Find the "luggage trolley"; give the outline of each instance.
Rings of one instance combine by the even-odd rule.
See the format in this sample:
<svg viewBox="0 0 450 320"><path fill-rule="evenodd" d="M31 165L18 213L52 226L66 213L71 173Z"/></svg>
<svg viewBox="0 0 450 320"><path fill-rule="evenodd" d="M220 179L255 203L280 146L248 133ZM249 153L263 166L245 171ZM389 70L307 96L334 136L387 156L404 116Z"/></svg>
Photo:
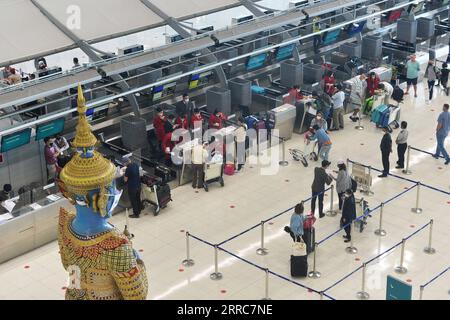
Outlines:
<svg viewBox="0 0 450 320"><path fill-rule="evenodd" d="M357 210L357 219L363 216L363 218L355 221L355 228L359 229L360 233L362 233L364 229L367 224L367 218L372 216L367 214L370 210L368 203L364 198L355 198L356 204L359 205L359 210Z"/></svg>
<svg viewBox="0 0 450 320"><path fill-rule="evenodd" d="M208 193L209 189L208 185L216 182L220 183L221 187L224 187L224 178L223 180L224 168L223 163L216 163L212 162L210 163L206 163L204 167L204 181L203 186L205 191Z"/></svg>
<svg viewBox="0 0 450 320"><path fill-rule="evenodd" d="M170 188L168 184L163 184L158 177L145 175L141 179L141 200L143 209L147 204L152 205L154 210L154 215L157 216L160 212L160 210L166 208L169 202L172 201L170 192Z"/></svg>
<svg viewBox="0 0 450 320"><path fill-rule="evenodd" d="M310 139L311 136L306 133L304 141L305 141L305 145L303 151L302 151L298 149L289 149L289 151L295 161L301 161L305 168L309 166L309 164L308 160L312 160L316 162L317 162L319 158L317 153L315 151L316 146L318 142L317 143L317 139L313 140Z"/></svg>
<svg viewBox="0 0 450 320"><path fill-rule="evenodd" d="M369 196L375 194L371 191L372 181L371 170L366 168L365 166L355 163L353 163L351 176L361 187L360 192Z"/></svg>

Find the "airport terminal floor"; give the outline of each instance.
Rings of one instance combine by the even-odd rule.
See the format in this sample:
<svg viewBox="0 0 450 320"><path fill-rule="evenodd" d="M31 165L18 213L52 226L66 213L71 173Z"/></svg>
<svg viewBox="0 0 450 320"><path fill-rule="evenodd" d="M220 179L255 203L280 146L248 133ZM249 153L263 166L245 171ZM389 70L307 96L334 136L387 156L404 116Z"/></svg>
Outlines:
<svg viewBox="0 0 450 320"><path fill-rule="evenodd" d="M148 299L157 300L166 299L197 300L260 299L265 297L266 268L270 269L268 294L271 299L319 300L321 291L326 293L323 299L354 300L361 289L362 264L367 262L365 291L374 299L384 300L386 293L386 276L391 275L413 286L413 300L419 299L420 287L448 268L450 229L450 197L447 193L421 186L419 207L424 211L418 215L410 210L416 206L417 189L414 180L448 193L450 185L450 172L443 159L436 160L428 154L412 150L410 161L411 175L405 175L395 168L390 171L395 175L384 179L374 178L371 196L357 193L358 198L364 197L371 209L396 197L384 205L382 228L387 232L383 238L373 233L379 228L380 210L372 212L363 231L353 230L353 244L358 253L352 254L345 252L350 243L343 243L343 231L333 235L340 227L340 215L323 217L316 222L316 242L320 243L316 251L316 270L322 274L319 279L310 278L294 279L290 277L289 264L293 240L282 230L288 225L292 209L265 223L265 245L268 255L257 255L256 251L260 246L261 232L259 226L243 234L247 229L288 209L309 198L314 169L319 163L311 162L308 168L293 160L287 149L303 147L303 135L295 135L287 143L285 156L290 164L272 175L262 175L263 164L247 163L243 171L234 176L225 177L225 188L211 186L208 194L202 190L197 192L188 185L173 190L173 202L157 217L149 213L130 221L130 232L134 234L133 246L141 255L146 265L149 282ZM64 299L68 276L61 264L56 241L0 265L0 299ZM378 169L382 168L379 146L383 133L367 119L363 119L364 130L355 130L355 124L345 117L345 130L330 133L333 145L330 155L331 166L334 171L338 161L348 159ZM409 145L425 151L434 152L436 145L435 131L437 118L448 98L439 88L432 102L426 100L426 83L420 83L418 99L412 94L406 96L402 109L402 120L409 122ZM450 272L426 286L422 293L424 300L449 300ZM211 281L210 274L214 272L214 248L210 245L221 244L218 254L218 270L223 276L222 280ZM195 236L190 238L190 258L196 262L192 267L183 266L182 262L186 257L186 231ZM407 274L398 274L394 270L400 263L402 239L406 239L403 266L407 268ZM436 250L435 254L426 254L423 250L429 243L429 222L433 219L432 247ZM123 230L126 220L124 212L113 217L111 221L119 230ZM390 157L391 167L395 167L396 150ZM331 196L328 192L325 201L325 209L329 208ZM309 265L312 272L314 255L309 255ZM335 194L333 207L337 209L337 198ZM307 213L311 203L305 202ZM392 135L394 139L398 133L398 129Z"/></svg>

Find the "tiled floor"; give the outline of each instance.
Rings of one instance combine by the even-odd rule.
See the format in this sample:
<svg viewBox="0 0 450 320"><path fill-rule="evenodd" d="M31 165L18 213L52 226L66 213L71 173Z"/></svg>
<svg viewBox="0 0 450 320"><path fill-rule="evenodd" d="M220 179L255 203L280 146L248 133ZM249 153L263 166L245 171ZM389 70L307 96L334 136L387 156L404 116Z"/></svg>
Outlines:
<svg viewBox="0 0 450 320"><path fill-rule="evenodd" d="M211 187L210 192L195 193L189 186L177 188L173 193L174 202L157 217L147 215L131 223L131 231L135 234L134 247L140 251L147 266L150 283L149 299L258 299L264 296L265 272L225 253L219 252L219 271L224 274L221 281L213 281L208 277L213 271L214 249L191 238L191 255L196 265L187 269L180 264L185 257L185 230L214 244L233 236L284 210L309 197L314 164L307 169L287 156L291 163L272 176L261 175L261 166L247 166L242 174L226 178L226 188ZM425 228L406 242L405 264L408 268L408 274L398 275L393 271L400 261L400 246L368 265L366 291L370 293L372 299L385 299L386 275L393 275L413 285L413 298L418 299L420 286L448 267L450 252L450 195L422 188L420 205L425 211L420 215L412 214L411 209L415 204L416 191L413 190L385 206L383 226L387 233L382 239L373 234L379 223L379 211L375 212L362 233L354 232L354 245L359 249L356 255L346 254L341 232L320 245L317 254L317 268L322 274L321 279L297 279L299 284L321 291L355 270L363 263L383 252L434 219L433 245L437 251L434 255L426 255L422 249L427 245L429 228ZM60 263L57 246L54 242L0 266L0 299L63 299L67 276ZM255 229L223 245L228 250L249 261L289 279L289 259L292 241L283 231L283 227L289 223L290 211L266 225L266 245L270 254L263 257L256 255L255 251L259 247L260 229ZM379 145L382 133L365 119L365 131L356 131L348 120L346 130L331 134L334 144L331 154L333 165L340 159L348 158L379 168L381 164ZM422 86L419 99L407 95L401 118L409 122L411 145L431 152L435 146L434 131L437 117L444 103L450 100L441 93L430 103L424 102ZM414 174L409 177L450 192L450 167L424 154L412 151L411 168ZM318 295L296 284L271 275L269 295L273 299L319 299ZM366 197L372 208L400 193L413 184L407 181L391 177L384 180L374 179L374 196ZM335 299L355 299L356 292L361 290L361 269L326 292ZM450 271L425 289L424 299L449 299ZM316 238L319 242L339 228L339 217L321 219L316 225ZM302 137L296 135L287 143L288 147L302 147ZM122 231L125 219L122 213L111 220ZM330 196L324 200L328 206Z"/></svg>

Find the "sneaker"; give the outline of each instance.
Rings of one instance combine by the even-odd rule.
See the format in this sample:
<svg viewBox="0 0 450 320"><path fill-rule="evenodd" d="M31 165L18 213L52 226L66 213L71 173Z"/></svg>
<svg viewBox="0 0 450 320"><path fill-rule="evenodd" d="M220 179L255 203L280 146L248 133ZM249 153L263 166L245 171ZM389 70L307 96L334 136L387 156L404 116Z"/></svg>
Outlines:
<svg viewBox="0 0 450 320"><path fill-rule="evenodd" d="M136 219L140 218L139 217L138 215L131 214L130 216L129 214L129 218Z"/></svg>
<svg viewBox="0 0 450 320"><path fill-rule="evenodd" d="M346 238L346 240L344 240L344 243L349 243L351 240L352 239Z"/></svg>
<svg viewBox="0 0 450 320"><path fill-rule="evenodd" d="M383 174L378 176L380 178L384 178L389 177L387 175Z"/></svg>

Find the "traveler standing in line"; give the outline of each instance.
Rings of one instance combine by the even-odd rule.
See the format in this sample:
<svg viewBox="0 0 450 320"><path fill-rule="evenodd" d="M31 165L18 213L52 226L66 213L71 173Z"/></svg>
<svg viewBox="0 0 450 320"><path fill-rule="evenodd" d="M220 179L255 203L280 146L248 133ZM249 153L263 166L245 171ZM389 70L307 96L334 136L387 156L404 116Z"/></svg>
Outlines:
<svg viewBox="0 0 450 320"><path fill-rule="evenodd" d="M60 154L55 145L55 139L50 137L48 137L44 139L45 144L44 151L47 169L47 182L50 183L57 178L58 164L58 157Z"/></svg>
<svg viewBox="0 0 450 320"><path fill-rule="evenodd" d="M342 208L343 201L343 197L345 193L347 190L352 188L352 181L345 164L341 159L338 163L338 172L334 171L338 174L336 179L336 191L338 195L339 203L339 210L343 209Z"/></svg>
<svg viewBox="0 0 450 320"><path fill-rule="evenodd" d="M327 133L317 125L315 125L312 129L313 136L311 136L310 140L315 140L317 139L319 150L319 157L323 160L328 161L329 155L330 150L331 152L332 144L331 139Z"/></svg>
<svg viewBox="0 0 450 320"><path fill-rule="evenodd" d="M345 191L342 208L342 218L341 222L343 226L347 226L344 229L346 233L344 236L345 239L344 242L347 243L351 241L351 226L353 222L356 218L356 203L354 195L351 189L349 189Z"/></svg>
<svg viewBox="0 0 450 320"><path fill-rule="evenodd" d="M443 111L440 115L438 119L438 125L436 130L437 144L437 148L436 153L432 156L438 160L442 152L442 154L446 160L445 164L448 165L450 162L450 158L445 148L445 141L448 135L450 128L450 119L449 104L444 104Z"/></svg>
<svg viewBox="0 0 450 320"><path fill-rule="evenodd" d="M428 63L425 73L425 78L427 78L428 87L429 95L429 100L431 101L433 97L434 86L435 86L436 81L439 77L439 71L434 65L433 59L432 61L431 59Z"/></svg>
<svg viewBox="0 0 450 320"><path fill-rule="evenodd" d="M398 135L396 139L398 158L397 165L396 169L404 169L405 163L405 153L407 149L408 145L407 142L409 133L408 132L407 127L408 125L406 121L401 122L401 130Z"/></svg>
<svg viewBox="0 0 450 320"><path fill-rule="evenodd" d="M365 74L361 72L360 76L353 79L350 98L351 104L352 109L353 107L353 114L349 117L353 122L357 122L359 119L359 113L365 101L367 86L367 81L366 83L367 78Z"/></svg>
<svg viewBox="0 0 450 320"><path fill-rule="evenodd" d="M409 92L411 85L413 86L414 90L414 95L417 99L417 83L420 70L420 65L416 60L416 56L414 53L410 58L406 65L407 71L407 89L405 93L405 95L409 94Z"/></svg>
<svg viewBox="0 0 450 320"><path fill-rule="evenodd" d="M392 152L392 140L391 136L387 127L384 127L382 130L384 134L381 142L380 147L382 155L383 169L383 173L377 177L381 178L384 178L388 177L390 169L389 157Z"/></svg>
<svg viewBox="0 0 450 320"><path fill-rule="evenodd" d="M292 238L294 242L301 242L303 234L304 234L304 222L309 218L305 216L304 215L304 204L302 201L301 203L296 205L295 208L294 212L291 217L290 222L290 226L287 226L284 228L285 232L289 233Z"/></svg>
<svg viewBox="0 0 450 320"><path fill-rule="evenodd" d="M391 105L390 104L390 100L392 96L394 91L394 87L388 82L382 82L378 85L378 89L382 91L383 92L385 96L384 103L387 106Z"/></svg>
<svg viewBox="0 0 450 320"><path fill-rule="evenodd" d="M238 126L234 133L235 137L237 154L237 170L235 170L235 173L240 173L245 164L246 160L246 151L247 147L246 143L247 135L247 131L248 129L244 119L245 118L239 117L237 122Z"/></svg>
<svg viewBox="0 0 450 320"><path fill-rule="evenodd" d="M322 218L325 216L323 212L323 201L324 197L325 185L330 185L333 180L332 178L326 171L329 167L331 163L328 161L324 160L321 167L315 168L314 175L314 180L312 186L312 195L311 208L311 212L314 216L316 205L316 201L319 197L319 217Z"/></svg>
<svg viewBox="0 0 450 320"><path fill-rule="evenodd" d="M344 108L345 94L343 91L342 85L338 84L336 87L337 91L332 97L333 109L333 116L334 128L329 130L332 131L337 131L341 129L344 129Z"/></svg>
<svg viewBox="0 0 450 320"><path fill-rule="evenodd" d="M449 93L449 89L448 84L449 74L450 70L447 68L448 66L447 62L442 64L441 74L440 81L441 79L441 84L448 97Z"/></svg>
<svg viewBox="0 0 450 320"><path fill-rule="evenodd" d="M193 189L199 189L203 188L204 180L204 168L206 161L208 157L208 150L207 152L208 143L204 143L201 145L200 143L192 148L192 157L191 162L192 160L193 174L193 181L192 185Z"/></svg>
<svg viewBox="0 0 450 320"><path fill-rule="evenodd" d="M127 186L129 197L133 210L133 214L129 215L130 218L139 218L142 209L141 200L141 189L140 168L136 163L132 162L130 157L123 157L123 163L126 167L124 177L124 181Z"/></svg>

